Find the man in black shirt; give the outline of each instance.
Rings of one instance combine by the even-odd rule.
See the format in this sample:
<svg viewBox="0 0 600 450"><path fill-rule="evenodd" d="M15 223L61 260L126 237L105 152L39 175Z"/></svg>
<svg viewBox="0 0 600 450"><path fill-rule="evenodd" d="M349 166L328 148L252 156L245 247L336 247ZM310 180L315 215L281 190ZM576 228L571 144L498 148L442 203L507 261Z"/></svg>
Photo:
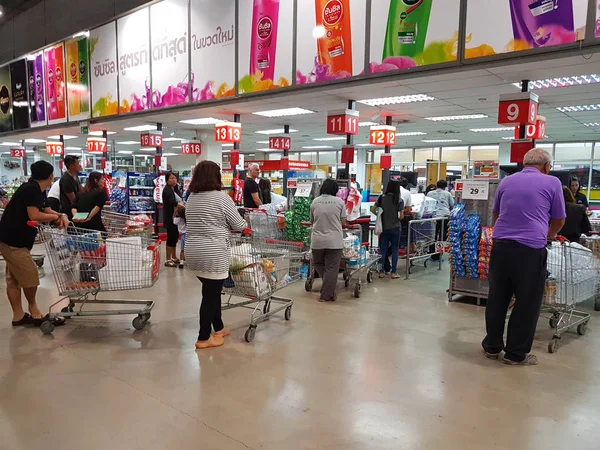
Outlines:
<svg viewBox="0 0 600 450"><path fill-rule="evenodd" d="M32 323L38 326L48 318L43 316L36 303L36 295L39 282L37 267L32 258L30 252L33 247L37 231L35 227L28 226L27 221L52 222L62 227L67 227L69 223L68 219L63 215L55 212L45 204L46 199L45 192L47 188L51 186L53 179L53 166L45 161L39 161L31 165L31 179L19 187L8 204L0 220L0 254L4 257L6 264L6 277L7 295L13 311L13 326L27 325ZM29 304L29 314L23 311L21 300L22 289ZM60 325L64 324L64 319L54 319L54 325Z"/></svg>
<svg viewBox="0 0 600 450"><path fill-rule="evenodd" d="M61 207L60 212L67 215L72 220L72 209L75 202L77 193L81 190L81 185L77 174L81 171L81 165L78 157L69 155L64 158L64 164L66 168L66 171L60 179L60 201Z"/></svg>
<svg viewBox="0 0 600 450"><path fill-rule="evenodd" d="M243 194L244 201L243 204L245 208L258 208L263 204L257 178L260 172L260 168L258 164L253 163L249 165L247 177L244 183Z"/></svg>

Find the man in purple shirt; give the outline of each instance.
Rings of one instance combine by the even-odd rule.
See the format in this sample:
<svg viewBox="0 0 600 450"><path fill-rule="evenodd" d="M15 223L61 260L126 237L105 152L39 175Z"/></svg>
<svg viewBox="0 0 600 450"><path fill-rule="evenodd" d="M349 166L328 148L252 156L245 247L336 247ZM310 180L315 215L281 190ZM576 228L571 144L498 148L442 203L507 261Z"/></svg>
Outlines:
<svg viewBox="0 0 600 450"><path fill-rule="evenodd" d="M554 240L564 224L566 214L560 179L548 175L551 169L551 155L542 149L532 149L524 157L524 171L505 178L499 185L494 202L494 229L489 278L489 295L486 310L486 336L482 344L486 357L497 360L501 351L506 351L502 361L510 365L537 365L537 358L530 354L545 288L547 254L546 245L548 240ZM506 346L503 339L507 310L514 294L516 301L509 321Z"/></svg>

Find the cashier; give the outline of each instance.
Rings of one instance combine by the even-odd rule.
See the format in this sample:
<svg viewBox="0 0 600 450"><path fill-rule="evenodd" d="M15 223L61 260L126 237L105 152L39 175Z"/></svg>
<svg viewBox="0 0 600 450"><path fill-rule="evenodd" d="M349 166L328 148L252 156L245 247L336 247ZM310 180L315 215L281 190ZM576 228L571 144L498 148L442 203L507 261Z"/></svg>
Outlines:
<svg viewBox="0 0 600 450"><path fill-rule="evenodd" d="M575 201L577 204L585 206L587 215L591 215L592 213L589 208L589 203L586 195L581 192L580 182L577 177L571 177L570 182L570 189L573 194Z"/></svg>

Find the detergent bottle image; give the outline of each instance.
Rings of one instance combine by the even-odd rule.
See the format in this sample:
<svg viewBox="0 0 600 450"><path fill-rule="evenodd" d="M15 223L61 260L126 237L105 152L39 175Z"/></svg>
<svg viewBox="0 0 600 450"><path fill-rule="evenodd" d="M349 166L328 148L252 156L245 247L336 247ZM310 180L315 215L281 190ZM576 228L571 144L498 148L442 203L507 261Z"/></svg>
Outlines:
<svg viewBox="0 0 600 450"><path fill-rule="evenodd" d="M64 53L63 46L60 45L55 48L55 70L54 74L55 80L56 97L57 117L58 119L62 119L66 117L66 87L64 65Z"/></svg>
<svg viewBox="0 0 600 450"><path fill-rule="evenodd" d="M389 57L402 56L407 56L413 58L424 51L433 0L391 0L383 52L383 60Z"/></svg>
<svg viewBox="0 0 600 450"><path fill-rule="evenodd" d="M328 67L328 73L333 74L346 73L351 75L353 71L352 48L352 37L350 7L350 0L315 0L316 18L317 29L319 29L318 46L318 59L321 64Z"/></svg>
<svg viewBox="0 0 600 450"><path fill-rule="evenodd" d="M69 115L79 115L81 110L80 107L80 94L78 89L79 85L79 62L77 41L71 41L66 43L67 63L67 73L69 89L68 88L68 93Z"/></svg>
<svg viewBox="0 0 600 450"><path fill-rule="evenodd" d="M45 65L47 97L47 108L48 120L53 120L57 119L56 91L55 82L55 54L54 49L50 49L45 52Z"/></svg>
<svg viewBox="0 0 600 450"><path fill-rule="evenodd" d="M274 77L276 50L280 0L254 0L253 9L250 60L250 74L254 75L260 70L263 74L262 80L269 79L273 81Z"/></svg>

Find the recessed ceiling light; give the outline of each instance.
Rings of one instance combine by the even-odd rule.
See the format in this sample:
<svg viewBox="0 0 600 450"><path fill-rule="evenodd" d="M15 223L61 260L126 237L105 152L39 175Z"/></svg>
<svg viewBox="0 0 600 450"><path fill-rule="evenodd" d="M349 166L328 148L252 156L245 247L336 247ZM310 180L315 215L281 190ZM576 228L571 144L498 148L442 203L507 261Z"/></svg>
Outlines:
<svg viewBox="0 0 600 450"><path fill-rule="evenodd" d="M277 150L268 148L259 148L261 149L257 149L254 151L261 152L267 152L265 153L272 152L276 152L281 150Z"/></svg>
<svg viewBox="0 0 600 450"><path fill-rule="evenodd" d="M588 75L574 76L554 78L537 80L533 80L529 82L530 89L540 89L557 88L581 85L600 83L600 74L590 74ZM513 85L520 89L521 87L521 83L513 83Z"/></svg>
<svg viewBox="0 0 600 450"><path fill-rule="evenodd" d="M600 109L600 104L594 104L590 105L581 105L571 106L559 107L555 108L559 111L564 112L575 112L592 111L596 111Z"/></svg>
<svg viewBox="0 0 600 450"><path fill-rule="evenodd" d="M0 146L18 146L22 145L20 143L12 142L2 142L1 144L0 142Z"/></svg>
<svg viewBox="0 0 600 450"><path fill-rule="evenodd" d="M157 129L156 125L141 125L137 126L124 128L124 131L157 131Z"/></svg>
<svg viewBox="0 0 600 450"><path fill-rule="evenodd" d="M427 143L451 143L462 142L461 140L457 139L425 139L420 142Z"/></svg>
<svg viewBox="0 0 600 450"><path fill-rule="evenodd" d="M118 151L119 154L125 154L129 155L133 153L132 151Z"/></svg>
<svg viewBox="0 0 600 450"><path fill-rule="evenodd" d="M304 146L301 148L306 149L329 149L333 148L332 146L320 145L322 146L316 145L318 146Z"/></svg>
<svg viewBox="0 0 600 450"><path fill-rule="evenodd" d="M596 122L592 123L584 123L584 126L589 127L599 127L600 125L600 123L599 122Z"/></svg>
<svg viewBox="0 0 600 450"><path fill-rule="evenodd" d="M139 141L118 141L117 144L124 145L139 145Z"/></svg>
<svg viewBox="0 0 600 450"><path fill-rule="evenodd" d="M146 148L142 148L138 149L141 151L154 152L156 151L156 148L147 147Z"/></svg>
<svg viewBox="0 0 600 450"><path fill-rule="evenodd" d="M90 32L88 31L82 31L73 35L72 38L75 39L79 37L88 37L89 39Z"/></svg>
<svg viewBox="0 0 600 450"><path fill-rule="evenodd" d="M88 135L91 136L98 136L102 137L103 135L103 131L95 130L97 131L89 131ZM113 131L112 131L106 131L107 136L108 135L112 135L117 133Z"/></svg>
<svg viewBox="0 0 600 450"><path fill-rule="evenodd" d="M477 132L475 133L486 132L499 132L510 131L514 130L514 127L493 127L491 128L484 128L470 129L471 132Z"/></svg>
<svg viewBox="0 0 600 450"><path fill-rule="evenodd" d="M425 120L436 121L443 121L464 120L477 119L488 118L488 116L484 114L471 114L469 115L462 115L446 116L430 117L426 117Z"/></svg>
<svg viewBox="0 0 600 450"><path fill-rule="evenodd" d="M63 140L67 140L76 139L77 137L78 136L67 135L63 135ZM54 136L49 136L48 139L56 140L60 140L60 135L52 135Z"/></svg>
<svg viewBox="0 0 600 450"><path fill-rule="evenodd" d="M436 100L432 97L424 94L414 94L416 95L411 95L390 97L378 98L362 100L358 100L357 102L371 106L381 106L397 104L401 104L419 102Z"/></svg>
<svg viewBox="0 0 600 450"><path fill-rule="evenodd" d="M34 153L34 150L26 150L26 153Z"/></svg>
<svg viewBox="0 0 600 450"><path fill-rule="evenodd" d="M80 147L65 147L65 150L78 151L83 149Z"/></svg>
<svg viewBox="0 0 600 450"><path fill-rule="evenodd" d="M291 108L286 108L282 109L272 110L257 112L252 114L271 118L280 117L293 116L300 115L313 114L314 111L296 107Z"/></svg>
<svg viewBox="0 0 600 450"><path fill-rule="evenodd" d="M191 119L179 121L179 123L181 123L193 125L214 125L218 123L222 122L222 120L210 117L207 118Z"/></svg>
<svg viewBox="0 0 600 450"><path fill-rule="evenodd" d="M312 140L317 141L325 141L323 142L330 141L346 141L347 139L347 137L337 136L339 137L332 137L316 138Z"/></svg>
<svg viewBox="0 0 600 450"><path fill-rule="evenodd" d="M370 121L366 121L364 122L359 122L359 127L374 126L379 125L379 123Z"/></svg>
<svg viewBox="0 0 600 450"><path fill-rule="evenodd" d="M510 136L506 137L502 137L503 140L513 140L515 139L514 136Z"/></svg>
<svg viewBox="0 0 600 450"><path fill-rule="evenodd" d="M418 136L425 135L428 133L422 132L399 132L401 133L396 133L396 136L401 136L399 137L406 136Z"/></svg>
<svg viewBox="0 0 600 450"><path fill-rule="evenodd" d="M32 138L28 138L30 139L25 139L25 142L28 143L44 143L47 141L43 139Z"/></svg>
<svg viewBox="0 0 600 450"><path fill-rule="evenodd" d="M166 138L163 138L163 142L176 142L174 141L180 142L184 140L185 139L170 137Z"/></svg>
<svg viewBox="0 0 600 450"><path fill-rule="evenodd" d="M276 134L282 134L284 133L284 129L282 128L277 128L279 129L259 130L254 133L267 135ZM298 132L298 130L290 129L289 132L291 133Z"/></svg>

